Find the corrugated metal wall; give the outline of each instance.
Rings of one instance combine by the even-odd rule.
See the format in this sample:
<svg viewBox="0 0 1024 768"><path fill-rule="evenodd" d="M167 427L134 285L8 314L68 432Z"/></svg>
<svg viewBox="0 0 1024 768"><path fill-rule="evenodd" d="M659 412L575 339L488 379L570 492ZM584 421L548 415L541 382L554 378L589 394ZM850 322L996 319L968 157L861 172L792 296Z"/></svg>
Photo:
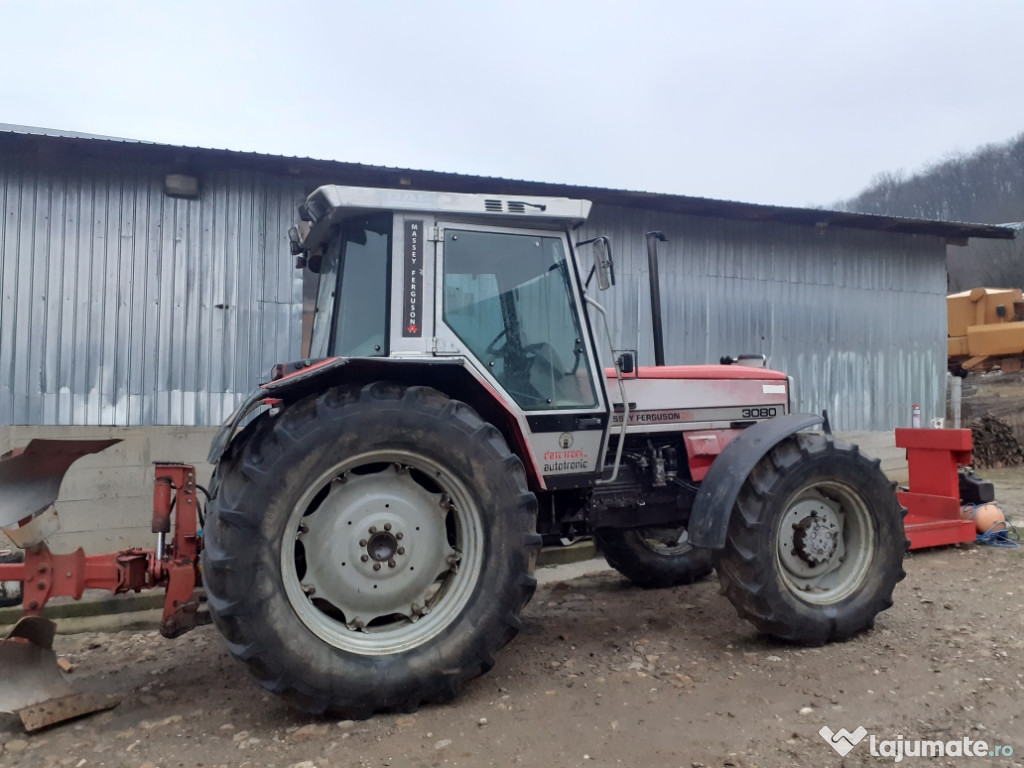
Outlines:
<svg viewBox="0 0 1024 768"><path fill-rule="evenodd" d="M199 200L172 199L162 192L163 169L95 161L57 168L23 158L0 158L0 207L4 216L0 236L0 423L34 425L202 425L219 423L275 362L293 357L299 342L301 278L287 256L285 233L304 191L298 181L229 170L201 173L202 194Z"/></svg>
<svg viewBox="0 0 1024 768"><path fill-rule="evenodd" d="M89 160L57 167L35 160L0 158L0 258L0 425L212 425L220 422L276 362L295 358L300 345L301 277L288 258L285 234L305 189L299 179L235 170L201 171L202 197L196 201L171 199L162 192L163 167ZM883 430L908 423L911 403L921 403L926 417L942 412L945 363L945 257L942 239L842 229L820 229L597 206L581 237L609 234L617 256L618 286L597 297L609 308L617 348L639 348L644 363L652 361L644 232L659 228L670 238L661 245L661 272L668 363L715 363L722 354L765 353L771 365L796 377L800 410L828 409L839 430Z"/></svg>
<svg viewBox="0 0 1024 768"><path fill-rule="evenodd" d="M945 247L943 239L836 228L817 229L771 222L752 222L596 206L579 239L606 233L611 239L617 266L617 286L596 296L610 311L616 348L639 349L642 363L653 364L645 232L662 230L670 241L658 244L667 364L716 363L723 354L764 353L772 366L796 378L799 410L816 413L827 407L834 427L840 430L885 430L909 425L911 404L920 404L926 417L944 414L946 360Z"/></svg>

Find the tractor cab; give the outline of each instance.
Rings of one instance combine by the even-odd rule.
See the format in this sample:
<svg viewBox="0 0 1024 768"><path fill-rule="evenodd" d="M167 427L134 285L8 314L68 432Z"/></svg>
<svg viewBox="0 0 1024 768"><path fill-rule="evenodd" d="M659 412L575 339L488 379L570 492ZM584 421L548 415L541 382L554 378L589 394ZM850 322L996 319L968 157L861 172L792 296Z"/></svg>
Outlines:
<svg viewBox="0 0 1024 768"><path fill-rule="evenodd" d="M592 354L585 342L568 243L564 234L521 226L483 227L457 223L377 214L346 219L334 228L321 256L306 272L314 302L311 310L308 357L386 357L392 354L471 354L481 374L499 385L522 410L553 410L596 406L598 401ZM389 291L389 274L399 276L401 291ZM392 262L392 243L397 243L396 258Z"/></svg>
<svg viewBox="0 0 1024 768"><path fill-rule="evenodd" d="M538 484L588 482L600 473L612 410L584 306L584 291L568 230L584 220L591 205L585 201L551 198L519 200L477 195L322 187L304 205L305 231L293 230L292 241L304 271L303 356L308 359L335 358L385 359L410 365L420 361L449 361L462 366L482 392L494 392L517 431L528 443Z"/></svg>

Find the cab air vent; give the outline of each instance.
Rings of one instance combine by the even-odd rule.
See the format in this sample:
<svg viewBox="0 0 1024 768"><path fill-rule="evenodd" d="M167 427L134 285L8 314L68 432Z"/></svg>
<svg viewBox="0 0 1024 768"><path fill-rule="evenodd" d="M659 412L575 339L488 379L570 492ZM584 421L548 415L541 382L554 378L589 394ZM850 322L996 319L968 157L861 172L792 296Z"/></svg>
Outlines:
<svg viewBox="0 0 1024 768"><path fill-rule="evenodd" d="M508 204L508 211L511 213L525 213L525 204L521 202L510 201Z"/></svg>
<svg viewBox="0 0 1024 768"><path fill-rule="evenodd" d="M485 210L488 212L495 212L500 213L504 211L503 201L488 198L485 202Z"/></svg>

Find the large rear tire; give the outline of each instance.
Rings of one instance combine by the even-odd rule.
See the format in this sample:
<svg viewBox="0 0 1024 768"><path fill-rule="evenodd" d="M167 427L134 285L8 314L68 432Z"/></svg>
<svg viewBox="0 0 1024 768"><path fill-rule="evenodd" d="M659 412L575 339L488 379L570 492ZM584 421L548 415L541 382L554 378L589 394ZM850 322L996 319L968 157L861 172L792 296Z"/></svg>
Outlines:
<svg viewBox="0 0 1024 768"><path fill-rule="evenodd" d="M600 549L609 565L636 585L646 588L662 588L693 583L707 576L713 569L713 551L695 547L689 543L686 527L672 528L599 529L595 534Z"/></svg>
<svg viewBox="0 0 1024 768"><path fill-rule="evenodd" d="M873 626L876 614L892 606L892 591L905 574L901 565L907 546L903 525L904 509L899 505L893 487L875 462L861 455L857 448L822 434L800 433L778 443L755 467L742 487L730 520L726 546L716 564L724 592L740 613L761 631L787 641L813 646L845 639Z"/></svg>
<svg viewBox="0 0 1024 768"><path fill-rule="evenodd" d="M527 489L522 463L510 452L501 434L467 406L429 388L376 383L361 389L343 388L293 404L276 417L263 419L248 437L234 445L218 467L218 485L207 522L203 566L211 613L236 657L247 663L262 686L308 712L364 719L375 711L413 711L425 702L451 700L465 682L493 666L493 654L518 632L520 611L535 590L531 569L540 539L535 532L536 499Z"/></svg>

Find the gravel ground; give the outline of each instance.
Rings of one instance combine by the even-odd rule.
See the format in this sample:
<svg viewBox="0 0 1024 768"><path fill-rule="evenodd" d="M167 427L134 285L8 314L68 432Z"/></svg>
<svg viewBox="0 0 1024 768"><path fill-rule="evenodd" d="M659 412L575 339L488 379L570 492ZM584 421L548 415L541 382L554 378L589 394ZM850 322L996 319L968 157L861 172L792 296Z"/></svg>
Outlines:
<svg viewBox="0 0 1024 768"><path fill-rule="evenodd" d="M895 740L984 740L1001 748L998 757L905 757L902 765L1024 765L1024 665L1024 550L966 546L917 551L907 557L907 579L898 587L895 607L879 616L875 629L847 642L814 649L787 646L757 635L719 594L714 578L686 588L638 591L608 569L543 585L524 613L524 631L500 655L493 671L471 684L454 704L426 708L415 714L378 716L362 722L313 719L292 710L251 683L243 666L230 658L216 630L206 626L172 642L151 631L77 634L57 638L57 651L75 666L69 680L80 689L121 697L121 705L110 711L27 736L13 717L0 715L0 766L170 768L199 766L305 768L336 766L636 766L849 766L894 764L893 756L872 755L868 736L843 759L819 736L819 730L864 727L882 753ZM986 471L1012 520L1024 518L1024 471Z"/></svg>

